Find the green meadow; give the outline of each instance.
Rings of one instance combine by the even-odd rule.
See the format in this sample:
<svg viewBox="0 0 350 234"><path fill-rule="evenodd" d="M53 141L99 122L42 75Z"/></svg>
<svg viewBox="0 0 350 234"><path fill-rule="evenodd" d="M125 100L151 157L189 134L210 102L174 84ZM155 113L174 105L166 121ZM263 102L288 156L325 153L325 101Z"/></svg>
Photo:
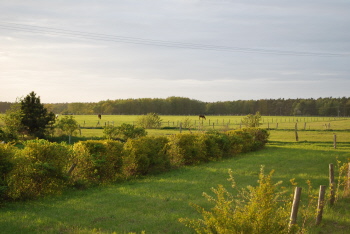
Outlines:
<svg viewBox="0 0 350 234"><path fill-rule="evenodd" d="M328 185L328 168L330 163L337 165L337 161L347 162L350 158L350 119L329 117L308 117L304 118L288 117L263 117L263 123L262 128L270 128L270 140L264 149L254 152L246 153L230 159L187 167L161 174L137 178L129 181L83 190L73 190L65 191L62 195L42 198L37 200L12 203L8 203L0 209L0 233L142 233L194 233L192 229L187 228L177 220L184 217L199 218L201 217L189 204L194 203L209 209L213 206L202 196L203 192L213 195L210 189L221 184L234 194L235 190L230 188L228 169L232 170L238 188L243 188L249 185L256 185L261 164L265 166L265 173L275 169L273 178L275 182L282 181L292 194L294 187L289 181L294 178L298 185L303 188L301 205L307 205L307 180L311 181L313 193L317 196L319 185ZM326 205L323 216L323 221L320 226L311 228L309 233L348 233L350 229L350 199L340 197L333 208ZM99 120L99 125L111 124L118 125L122 123L136 123L138 116L102 116L101 121L96 116L74 116L79 123L83 127L81 135L85 137L101 137L103 129L87 129L96 126ZM197 116L161 116L163 122L162 127L169 127L161 129L147 130L149 135L163 135L180 133L178 123L190 118L193 123L191 131L203 131L203 128L198 128L199 121ZM208 130L213 128L218 130L239 129L242 116L208 116L203 122L204 129ZM299 142L295 141L295 123L298 123ZM337 148L333 146L334 133L337 137ZM303 221L300 214L298 222L301 226ZM189 132L189 129L182 129L183 132ZM336 165L336 176L339 170Z"/></svg>

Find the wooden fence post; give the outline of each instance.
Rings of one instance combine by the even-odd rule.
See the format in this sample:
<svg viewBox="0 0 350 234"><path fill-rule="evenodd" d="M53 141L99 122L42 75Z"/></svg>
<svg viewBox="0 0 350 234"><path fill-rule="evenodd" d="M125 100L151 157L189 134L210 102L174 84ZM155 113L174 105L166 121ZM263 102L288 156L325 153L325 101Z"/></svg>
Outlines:
<svg viewBox="0 0 350 234"><path fill-rule="evenodd" d="M337 137L335 133L333 136L333 145L335 150L337 146L336 147L337 143Z"/></svg>
<svg viewBox="0 0 350 234"><path fill-rule="evenodd" d="M77 165L76 163L73 163L67 172L68 175L70 175Z"/></svg>
<svg viewBox="0 0 350 234"><path fill-rule="evenodd" d="M297 129L298 131L297 126L297 122L295 125L295 136L297 143L299 138L298 137L298 133Z"/></svg>
<svg viewBox="0 0 350 234"><path fill-rule="evenodd" d="M344 194L344 197L346 197L350 195L350 161L348 164L348 168L347 179L346 186Z"/></svg>
<svg viewBox="0 0 350 234"><path fill-rule="evenodd" d="M319 225L321 223L322 219L324 205L324 201L326 186L322 185L320 187L319 194L317 210L316 225Z"/></svg>
<svg viewBox="0 0 350 234"><path fill-rule="evenodd" d="M330 192L330 204L331 206L334 205L335 199L335 190L334 173L334 166L333 164L329 164L329 176Z"/></svg>
<svg viewBox="0 0 350 234"><path fill-rule="evenodd" d="M300 187L296 187L295 190L293 201L291 212L289 227L290 228L294 225L296 224L297 220L297 216L299 205L301 194L302 188Z"/></svg>
<svg viewBox="0 0 350 234"><path fill-rule="evenodd" d="M181 121L179 125L180 133L182 133L182 123Z"/></svg>

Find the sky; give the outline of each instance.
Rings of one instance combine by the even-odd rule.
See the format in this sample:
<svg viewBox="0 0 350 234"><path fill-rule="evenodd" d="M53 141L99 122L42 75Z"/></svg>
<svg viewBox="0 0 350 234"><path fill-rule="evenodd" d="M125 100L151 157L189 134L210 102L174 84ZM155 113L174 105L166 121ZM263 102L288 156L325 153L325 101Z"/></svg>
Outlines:
<svg viewBox="0 0 350 234"><path fill-rule="evenodd" d="M241 0L50 0L0 0L0 101L14 102L34 91L43 103L82 102L98 102L104 100L148 98L185 97L207 102L288 98L350 97L350 1L346 0Z"/></svg>

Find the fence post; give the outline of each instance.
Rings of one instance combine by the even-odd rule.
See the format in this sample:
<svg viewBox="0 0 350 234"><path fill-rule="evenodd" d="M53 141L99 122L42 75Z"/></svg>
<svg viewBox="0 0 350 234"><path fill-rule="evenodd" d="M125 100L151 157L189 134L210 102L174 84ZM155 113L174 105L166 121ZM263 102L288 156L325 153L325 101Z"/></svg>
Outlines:
<svg viewBox="0 0 350 234"><path fill-rule="evenodd" d="M182 123L181 121L179 125L180 133L182 133Z"/></svg>
<svg viewBox="0 0 350 234"><path fill-rule="evenodd" d="M73 163L70 168L67 172L68 175L70 175L77 165L76 163Z"/></svg>
<svg viewBox="0 0 350 234"><path fill-rule="evenodd" d="M290 228L293 226L291 225L295 225L297 221L297 216L299 205L301 194L302 188L300 187L296 187L295 190L293 201L291 212L289 227Z"/></svg>
<svg viewBox="0 0 350 234"><path fill-rule="evenodd" d="M330 192L330 204L331 206L334 205L335 199L335 190L334 173L334 166L333 164L329 164L329 176Z"/></svg>
<svg viewBox="0 0 350 234"><path fill-rule="evenodd" d="M337 143L336 140L337 142L337 137L335 133L333 136L333 145L335 150L337 146L336 147Z"/></svg>
<svg viewBox="0 0 350 234"><path fill-rule="evenodd" d="M350 161L348 164L348 170L347 177L346 188L344 193L344 197L346 197L350 195Z"/></svg>
<svg viewBox="0 0 350 234"><path fill-rule="evenodd" d="M326 186L322 185L320 187L319 194L317 210L316 225L319 225L321 223L322 219L323 210L324 206L324 201Z"/></svg>
<svg viewBox="0 0 350 234"><path fill-rule="evenodd" d="M297 143L298 141L299 138L298 137L297 124L296 122L295 127L295 136Z"/></svg>

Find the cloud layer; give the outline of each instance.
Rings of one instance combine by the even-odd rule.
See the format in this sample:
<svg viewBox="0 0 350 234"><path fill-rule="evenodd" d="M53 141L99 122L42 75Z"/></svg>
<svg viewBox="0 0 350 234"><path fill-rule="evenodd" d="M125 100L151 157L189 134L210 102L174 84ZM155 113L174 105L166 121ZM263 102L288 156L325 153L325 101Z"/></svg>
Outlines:
<svg viewBox="0 0 350 234"><path fill-rule="evenodd" d="M0 101L12 101L34 90L44 102L94 102L107 99L181 96L206 101L219 101L239 99L333 97L348 96L350 68L350 14L350 2L342 1L272 1L191 0L141 1L132 0L106 1L87 0L83 1L23 1L15 0L0 3L0 81Z"/></svg>

